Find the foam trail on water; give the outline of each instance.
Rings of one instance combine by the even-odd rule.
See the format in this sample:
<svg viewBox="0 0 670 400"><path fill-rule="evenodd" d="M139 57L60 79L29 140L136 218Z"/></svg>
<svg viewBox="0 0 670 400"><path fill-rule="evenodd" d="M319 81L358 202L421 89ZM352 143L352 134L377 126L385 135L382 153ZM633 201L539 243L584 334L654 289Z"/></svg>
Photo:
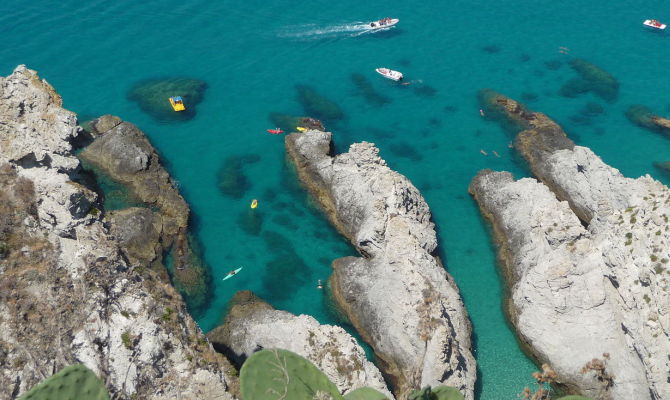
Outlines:
<svg viewBox="0 0 670 400"><path fill-rule="evenodd" d="M317 24L305 24L288 27L277 35L279 38L290 38L302 40L315 40L342 37L352 37L367 33L379 31L370 29L369 23L361 21L350 22L333 25L320 26Z"/></svg>

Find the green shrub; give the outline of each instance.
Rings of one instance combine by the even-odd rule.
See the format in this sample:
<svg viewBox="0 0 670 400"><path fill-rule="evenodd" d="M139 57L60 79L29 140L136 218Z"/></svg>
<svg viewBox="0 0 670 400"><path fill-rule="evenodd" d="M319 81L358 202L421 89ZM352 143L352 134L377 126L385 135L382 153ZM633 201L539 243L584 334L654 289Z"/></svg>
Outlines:
<svg viewBox="0 0 670 400"><path fill-rule="evenodd" d="M129 332L127 331L123 333L122 332L121 337L122 341L124 345L127 349L132 350L133 348L133 341Z"/></svg>

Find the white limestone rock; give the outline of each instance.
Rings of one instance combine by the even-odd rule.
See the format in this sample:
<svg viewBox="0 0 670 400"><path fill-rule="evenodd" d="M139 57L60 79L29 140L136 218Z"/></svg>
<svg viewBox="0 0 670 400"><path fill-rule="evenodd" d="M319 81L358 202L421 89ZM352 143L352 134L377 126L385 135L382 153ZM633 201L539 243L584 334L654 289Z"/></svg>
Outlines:
<svg viewBox="0 0 670 400"><path fill-rule="evenodd" d="M670 234L670 189L648 176L635 179L627 178L604 162L588 148L577 146L553 145L566 136L559 126L545 123L547 119L542 113L529 113L511 99L496 102L506 105L509 120L521 114L530 126L517 137L517 146L543 183L528 178L515 181L509 173L484 170L475 177L470 188L484 215L492 221L510 291L509 308L513 323L522 341L539 361L549 363L559 375L559 383L575 393L580 393L595 399L661 399L670 398ZM582 369L594 358L606 362L605 375Z"/></svg>
<svg viewBox="0 0 670 400"><path fill-rule="evenodd" d="M456 285L435 255L437 242L429 208L418 190L403 176L391 170L379 156L376 146L366 142L353 144L348 152L332 157L328 153L331 134L315 130L287 136L286 147L299 172L302 181L317 199L336 228L348 238L365 258L343 258L335 261L331 284L335 300L362 336L374 349L382 370L390 377L396 397L404 400L410 391L428 385L446 385L456 387L469 399L473 399L476 368L470 342L471 328Z"/></svg>
<svg viewBox="0 0 670 400"><path fill-rule="evenodd" d="M3 211L10 210L7 215L0 215L6 228L12 231L12 241L21 243L0 258L0 376L1 398L16 397L66 365L83 363L99 376L115 399L232 399L229 383L235 379L226 375L230 366L205 340L200 330L187 312L180 295L154 272L131 269L122 256L119 242L111 236L100 220L89 211L96 196L91 190L72 180L77 176L79 161L72 153L71 141L79 134L75 114L61 108L61 101L55 90L33 72L20 65L10 76L0 79L0 165L4 170L2 179L29 179L33 185L16 185L3 187ZM6 193L20 187L34 189L34 204L23 204L18 199L28 196Z"/></svg>

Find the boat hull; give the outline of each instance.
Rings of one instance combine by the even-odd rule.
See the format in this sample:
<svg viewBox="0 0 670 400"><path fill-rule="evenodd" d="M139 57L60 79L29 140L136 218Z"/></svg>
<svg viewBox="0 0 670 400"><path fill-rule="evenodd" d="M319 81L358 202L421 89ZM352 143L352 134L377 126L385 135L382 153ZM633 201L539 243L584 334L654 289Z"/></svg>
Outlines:
<svg viewBox="0 0 670 400"><path fill-rule="evenodd" d="M389 28L395 26L399 21L399 19L389 19L391 20L383 24L382 25L381 20L377 21L370 22L368 25L371 31L372 30L376 30Z"/></svg>
<svg viewBox="0 0 670 400"><path fill-rule="evenodd" d="M403 74L398 71L391 70L387 68L376 68L375 71L384 77L391 80L395 81L399 81L403 79Z"/></svg>
<svg viewBox="0 0 670 400"><path fill-rule="evenodd" d="M668 25L657 22L655 23L651 20L646 20L642 23L646 26L657 29L662 30L664 30L667 26Z"/></svg>

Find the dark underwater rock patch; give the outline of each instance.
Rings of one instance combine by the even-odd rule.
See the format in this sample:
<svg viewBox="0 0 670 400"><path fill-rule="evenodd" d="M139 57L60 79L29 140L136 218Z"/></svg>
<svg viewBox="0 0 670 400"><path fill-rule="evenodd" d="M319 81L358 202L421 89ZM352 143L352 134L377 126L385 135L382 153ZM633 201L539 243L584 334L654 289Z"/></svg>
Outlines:
<svg viewBox="0 0 670 400"><path fill-rule="evenodd" d="M488 44L490 45L482 46L481 49L482 51L489 54L495 54L500 52L501 50L500 46L499 46L495 44Z"/></svg>
<svg viewBox="0 0 670 400"><path fill-rule="evenodd" d="M257 236L260 234L263 224L264 216L263 218L263 213L255 209L251 209L249 208L240 214L237 219L237 225L246 233L250 235Z"/></svg>
<svg viewBox="0 0 670 400"><path fill-rule="evenodd" d="M392 100L388 97L381 94L376 91L368 79L364 75L357 73L351 74L351 79L357 89L358 93L362 95L365 99L368 104L379 107L392 102Z"/></svg>
<svg viewBox="0 0 670 400"><path fill-rule="evenodd" d="M605 110L603 106L595 102L589 102L585 104L585 106L579 111L582 115L590 117L594 117L602 114L606 111Z"/></svg>
<svg viewBox="0 0 670 400"><path fill-rule="evenodd" d="M195 117L196 113L196 106L203 100L205 91L207 87L206 82L200 80L189 78L164 78L160 79L148 79L137 82L129 91L127 95L128 99L137 103L143 111L158 121L163 123L186 121ZM186 111L175 112L168 101L171 96L181 96L186 107Z"/></svg>
<svg viewBox="0 0 670 400"><path fill-rule="evenodd" d="M296 85L297 97L298 102L301 104L306 114L312 117L328 122L335 122L344 119L345 115L341 108L334 102L321 95L311 86L299 84L300 85Z"/></svg>
<svg viewBox="0 0 670 400"><path fill-rule="evenodd" d="M411 145L407 142L403 141L402 142L392 143L389 147L389 149L395 156L409 159L413 161L419 161L423 159L422 155Z"/></svg>
<svg viewBox="0 0 670 400"><path fill-rule="evenodd" d="M421 86L416 86L414 89L414 93L422 97L432 97L436 95L438 90L428 85L419 85Z"/></svg>
<svg viewBox="0 0 670 400"><path fill-rule="evenodd" d="M524 102L532 102L537 101L539 97L536 93L529 92L525 92L521 94L521 97Z"/></svg>
<svg viewBox="0 0 670 400"><path fill-rule="evenodd" d="M251 187L251 182L244 173L244 165L255 163L260 160L260 156L256 154L249 154L245 155L237 155L226 158L217 176L219 190L225 195L237 199L242 198Z"/></svg>
<svg viewBox="0 0 670 400"><path fill-rule="evenodd" d="M560 69L563 65L563 61L556 59L553 60L545 61L544 66L549 70L556 70Z"/></svg>
<svg viewBox="0 0 670 400"><path fill-rule="evenodd" d="M266 296L274 301L284 301L290 299L298 289L306 283L312 280L312 273L302 258L296 253L294 248L287 238L276 232L270 231L266 231L262 235L268 249L275 257L266 263L265 270L261 278Z"/></svg>
<svg viewBox="0 0 670 400"><path fill-rule="evenodd" d="M560 90L560 94L566 97L575 97L587 92L591 92L608 102L613 103L618 99L619 85L618 81L609 73L601 68L591 63L581 59L574 59L570 61L570 65L580 77L571 79L564 84Z"/></svg>

